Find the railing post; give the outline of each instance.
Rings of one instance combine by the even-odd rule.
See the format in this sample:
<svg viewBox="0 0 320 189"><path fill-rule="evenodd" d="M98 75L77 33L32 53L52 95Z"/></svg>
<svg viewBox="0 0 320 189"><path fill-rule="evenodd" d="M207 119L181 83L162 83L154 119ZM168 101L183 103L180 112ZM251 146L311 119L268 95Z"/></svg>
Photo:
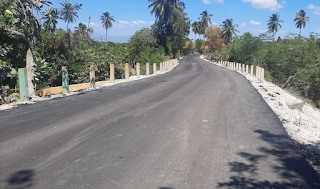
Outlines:
<svg viewBox="0 0 320 189"><path fill-rule="evenodd" d="M246 65L246 73L249 73L249 65Z"/></svg>
<svg viewBox="0 0 320 189"><path fill-rule="evenodd" d="M148 63L146 63L146 76L149 76L150 74L150 64Z"/></svg>
<svg viewBox="0 0 320 189"><path fill-rule="evenodd" d="M129 79L129 64L127 63L125 63L125 80L128 81Z"/></svg>
<svg viewBox="0 0 320 189"><path fill-rule="evenodd" d="M115 79L115 72L114 65L112 62L110 65L110 83L114 83Z"/></svg>
<svg viewBox="0 0 320 189"><path fill-rule="evenodd" d="M157 67L156 63L153 63L153 74L156 74L157 68Z"/></svg>
<svg viewBox="0 0 320 189"><path fill-rule="evenodd" d="M137 78L140 78L140 63L136 63L136 66Z"/></svg>
<svg viewBox="0 0 320 189"><path fill-rule="evenodd" d="M253 73L254 66L252 64L250 67L250 72L251 76L255 76L253 75L254 71Z"/></svg>
<svg viewBox="0 0 320 189"><path fill-rule="evenodd" d="M96 66L92 65L90 67L90 75L89 73L90 79L90 88L95 88L95 67Z"/></svg>
<svg viewBox="0 0 320 189"><path fill-rule="evenodd" d="M69 77L68 73L67 66L62 66L62 93L65 95L69 93Z"/></svg>
<svg viewBox="0 0 320 189"><path fill-rule="evenodd" d="M263 67L261 70L261 81L264 81L265 79L265 71Z"/></svg>
<svg viewBox="0 0 320 189"><path fill-rule="evenodd" d="M256 66L256 78L259 79L259 66Z"/></svg>
<svg viewBox="0 0 320 189"><path fill-rule="evenodd" d="M163 72L163 64L165 63L161 62L160 65L160 71Z"/></svg>
<svg viewBox="0 0 320 189"><path fill-rule="evenodd" d="M18 71L19 82L19 86L20 100L29 100L28 86L27 79L27 69L25 68L19 68Z"/></svg>

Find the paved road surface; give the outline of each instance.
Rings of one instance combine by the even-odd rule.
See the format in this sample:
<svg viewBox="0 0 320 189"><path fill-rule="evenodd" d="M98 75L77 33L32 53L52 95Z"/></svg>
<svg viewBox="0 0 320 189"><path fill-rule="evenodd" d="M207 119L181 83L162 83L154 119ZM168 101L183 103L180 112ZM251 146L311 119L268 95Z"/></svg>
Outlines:
<svg viewBox="0 0 320 189"><path fill-rule="evenodd" d="M196 56L187 56L173 72L130 83L125 83L95 91L60 99L23 106L7 111L0 112L0 188L64 188L68 189L77 188L117 189L128 188L138 189L223 188L237 189L258 188L304 189L320 187L318 176L298 152L294 144L286 134L279 120L257 92L244 77L236 73L205 62Z"/></svg>

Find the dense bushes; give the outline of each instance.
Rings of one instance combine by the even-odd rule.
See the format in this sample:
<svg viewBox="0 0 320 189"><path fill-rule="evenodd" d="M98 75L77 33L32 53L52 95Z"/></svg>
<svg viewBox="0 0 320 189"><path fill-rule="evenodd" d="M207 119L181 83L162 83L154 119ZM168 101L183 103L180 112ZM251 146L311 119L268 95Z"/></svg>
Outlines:
<svg viewBox="0 0 320 189"><path fill-rule="evenodd" d="M311 99L314 101L320 100L320 39L319 39L312 35L308 38L299 37L295 35L289 35L283 40L280 39L276 42L266 41L263 36L257 37L252 36L250 33L246 33L242 36L237 38L230 45L226 51L230 61L243 62L241 63L259 65L265 68L267 72L267 76L271 81L281 85L282 86L287 82L290 77L292 78L287 86L289 88L299 93L303 96Z"/></svg>

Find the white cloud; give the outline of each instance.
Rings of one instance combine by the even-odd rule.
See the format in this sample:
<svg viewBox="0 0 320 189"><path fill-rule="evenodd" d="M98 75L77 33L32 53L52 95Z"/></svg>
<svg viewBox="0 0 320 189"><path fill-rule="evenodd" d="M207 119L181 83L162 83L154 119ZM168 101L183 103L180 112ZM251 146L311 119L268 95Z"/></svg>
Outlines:
<svg viewBox="0 0 320 189"><path fill-rule="evenodd" d="M283 7L280 3L279 4L277 0L242 0L242 2L247 3L251 3L253 8L262 9L277 10L281 8L283 8ZM283 1L283 5L285 2L286 1Z"/></svg>
<svg viewBox="0 0 320 189"><path fill-rule="evenodd" d="M247 24L243 23L241 24L240 24L239 28L242 28L246 26L246 25Z"/></svg>
<svg viewBox="0 0 320 189"><path fill-rule="evenodd" d="M126 25L130 24L130 22L122 20L119 20L120 25L121 24L125 24Z"/></svg>
<svg viewBox="0 0 320 189"><path fill-rule="evenodd" d="M257 21L252 21L251 19L250 24L255 25L261 25L261 23Z"/></svg>
<svg viewBox="0 0 320 189"><path fill-rule="evenodd" d="M213 2L220 4L224 3L224 0L213 0ZM211 4L211 0L202 0L203 3L207 4Z"/></svg>
<svg viewBox="0 0 320 189"><path fill-rule="evenodd" d="M307 7L307 8L312 10L314 14L319 15L320 15L320 7L318 7L312 4L309 4Z"/></svg>
<svg viewBox="0 0 320 189"><path fill-rule="evenodd" d="M135 25L139 25L146 24L146 22L141 20L134 20L136 21L132 21L131 24Z"/></svg>
<svg viewBox="0 0 320 189"><path fill-rule="evenodd" d="M255 29L254 32L261 33L266 33L268 30Z"/></svg>

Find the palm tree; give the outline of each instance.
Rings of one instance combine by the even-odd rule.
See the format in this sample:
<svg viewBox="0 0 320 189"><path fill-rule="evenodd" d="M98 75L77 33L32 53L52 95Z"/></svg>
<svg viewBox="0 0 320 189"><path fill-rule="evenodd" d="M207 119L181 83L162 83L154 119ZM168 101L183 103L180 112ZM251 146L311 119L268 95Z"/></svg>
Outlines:
<svg viewBox="0 0 320 189"><path fill-rule="evenodd" d="M57 20L60 18L58 14L59 14L57 10L55 9L49 8L51 9L49 9L45 12L44 13L44 18L43 16L44 22L44 27L45 31L54 32L56 31L56 26L58 22Z"/></svg>
<svg viewBox="0 0 320 189"><path fill-rule="evenodd" d="M69 29L68 27L69 23L74 23L78 17L78 11L81 9L82 5L83 4L73 4L69 1L71 0L65 0L65 2L61 3L62 7L61 12L60 12L62 20L65 20L63 21L67 22L67 30Z"/></svg>
<svg viewBox="0 0 320 189"><path fill-rule="evenodd" d="M164 24L164 25L168 25L171 22L177 19L179 16L181 17L185 16L183 14L183 9L185 8L185 4L179 0L147 0L151 3L148 6L148 8L152 8L151 13L151 14L155 15L156 18L156 22L160 22Z"/></svg>
<svg viewBox="0 0 320 189"><path fill-rule="evenodd" d="M307 15L306 17L306 12L303 10L298 11L296 14L296 18L295 16L294 22L296 22L296 28L299 28L300 30L299 37L301 37L301 32L302 28L305 28L306 24L309 23L310 18Z"/></svg>
<svg viewBox="0 0 320 189"><path fill-rule="evenodd" d="M230 19L226 19L221 26L222 30L221 32L222 36L223 40L224 38L225 43L230 43L232 40L234 34L235 36L237 32L240 32L236 29L238 26L237 24L233 25L233 20L232 18Z"/></svg>
<svg viewBox="0 0 320 189"><path fill-rule="evenodd" d="M109 12L105 12L101 17L101 19L102 23L106 30L106 43L107 41L107 37L108 29L112 27L113 26L112 22L115 22L115 20L113 16L111 16Z"/></svg>
<svg viewBox="0 0 320 189"><path fill-rule="evenodd" d="M270 32L274 33L273 34L273 40L275 40L275 35L277 31L278 33L279 28L281 28L282 27L280 23L284 22L278 18L280 18L280 16L277 12L277 14L271 14L273 15L269 17L268 24L267 23L269 31Z"/></svg>
<svg viewBox="0 0 320 189"><path fill-rule="evenodd" d="M194 22L192 25L192 30L195 34L195 42L197 37L196 36L196 34L200 34L200 28L201 26L199 22Z"/></svg>
<svg viewBox="0 0 320 189"><path fill-rule="evenodd" d="M211 17L214 15L208 13L208 11L206 10L204 11L200 14L201 16L199 19L202 24L202 25L205 31L205 29L209 26L209 22L211 25L212 23Z"/></svg>

